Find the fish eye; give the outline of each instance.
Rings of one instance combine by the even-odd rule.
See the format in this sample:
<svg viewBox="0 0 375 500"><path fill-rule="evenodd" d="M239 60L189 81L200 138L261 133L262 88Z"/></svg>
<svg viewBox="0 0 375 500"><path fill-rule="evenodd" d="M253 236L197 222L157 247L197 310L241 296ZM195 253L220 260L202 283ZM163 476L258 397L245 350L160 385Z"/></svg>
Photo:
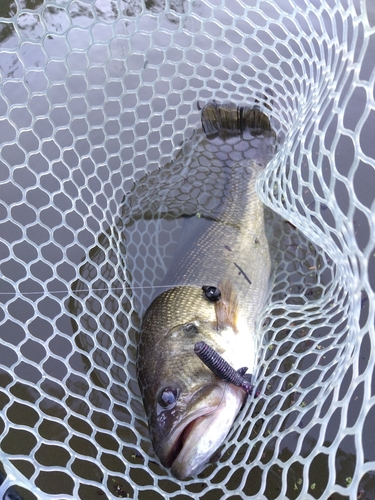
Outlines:
<svg viewBox="0 0 375 500"><path fill-rule="evenodd" d="M179 395L179 391L174 387L165 387L161 392L158 398L158 403L164 408L168 409L170 408L175 404L177 400Z"/></svg>
<svg viewBox="0 0 375 500"><path fill-rule="evenodd" d="M206 298L211 301L215 302L219 300L221 296L221 292L220 292L219 288L212 286L203 286L202 289Z"/></svg>

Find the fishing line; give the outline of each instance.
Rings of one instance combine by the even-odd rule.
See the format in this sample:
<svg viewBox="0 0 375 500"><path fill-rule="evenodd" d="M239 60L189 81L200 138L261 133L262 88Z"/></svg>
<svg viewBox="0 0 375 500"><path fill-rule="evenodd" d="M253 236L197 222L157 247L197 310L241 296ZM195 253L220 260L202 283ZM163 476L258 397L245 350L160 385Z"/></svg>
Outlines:
<svg viewBox="0 0 375 500"><path fill-rule="evenodd" d="M10 292L0 291L0 295L24 296L33 295L39 295L46 294L50 295L61 294L72 294L76 295L82 293L94 292L109 291L143 290L152 289L163 289L168 290L174 287L181 286L185 286L182 284L175 284L171 285L161 285L139 286L112 287L85 288L80 288L74 289L72 288L64 290L57 290L51 291L44 288L40 291L34 291L24 292L16 291Z"/></svg>

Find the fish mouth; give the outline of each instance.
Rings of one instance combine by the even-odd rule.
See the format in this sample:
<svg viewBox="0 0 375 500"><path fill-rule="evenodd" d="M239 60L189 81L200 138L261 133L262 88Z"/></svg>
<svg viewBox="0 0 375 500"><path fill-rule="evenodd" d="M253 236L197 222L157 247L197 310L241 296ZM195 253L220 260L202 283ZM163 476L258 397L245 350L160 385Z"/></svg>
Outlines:
<svg viewBox="0 0 375 500"><path fill-rule="evenodd" d="M181 480L199 473L224 440L230 429L245 398L245 393L238 387L226 385L225 387L215 387L212 391L210 397L210 406L206 405L187 415L176 427L167 439L159 447L158 454L162 464L171 469L173 476Z"/></svg>
<svg viewBox="0 0 375 500"><path fill-rule="evenodd" d="M178 427L173 434L169 439L167 444L169 444L167 454L160 457L161 461L164 466L170 468L179 455L183 448L191 433L194 432L194 428L198 425L202 418L206 418L204 414L201 416L194 416L187 420L185 419ZM208 408L203 411L209 413L210 409ZM211 409L211 411L215 411L215 409ZM177 431L178 433L177 438L176 435Z"/></svg>

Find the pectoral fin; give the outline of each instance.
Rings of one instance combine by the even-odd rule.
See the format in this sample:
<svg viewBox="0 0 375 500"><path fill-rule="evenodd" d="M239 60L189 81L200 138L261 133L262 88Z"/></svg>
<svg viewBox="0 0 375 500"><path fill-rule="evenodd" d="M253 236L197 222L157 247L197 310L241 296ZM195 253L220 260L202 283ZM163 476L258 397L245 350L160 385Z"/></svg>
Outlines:
<svg viewBox="0 0 375 500"><path fill-rule="evenodd" d="M229 327L233 328L233 331L237 331L238 301L237 295L233 288L233 287L229 280L225 280L219 284L219 287L221 295L220 299L215 304L215 310L217 321L217 327L218 331L222 331Z"/></svg>

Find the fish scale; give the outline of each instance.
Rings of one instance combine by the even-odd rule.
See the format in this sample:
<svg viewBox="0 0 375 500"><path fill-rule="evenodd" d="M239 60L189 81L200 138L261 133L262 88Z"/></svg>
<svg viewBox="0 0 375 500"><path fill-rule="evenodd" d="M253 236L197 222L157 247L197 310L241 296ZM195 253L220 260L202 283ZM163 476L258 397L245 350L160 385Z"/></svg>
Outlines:
<svg viewBox="0 0 375 500"><path fill-rule="evenodd" d="M267 293L271 263L264 225L264 208L255 191L256 175L261 169L259 164L248 160L246 164L240 163L232 164L228 177L228 192L224 193L224 199L221 213L214 220L201 217L187 220L182 229L186 234L183 242L179 244L169 270L162 283L162 287L180 285L210 285L218 287L224 280L230 280L241 303L241 311L246 322L254 322L259 308L264 302L264 298Z"/></svg>
<svg viewBox="0 0 375 500"><path fill-rule="evenodd" d="M271 269L271 261L264 219L264 208L255 191L257 176L269 161L274 137L267 116L256 108L236 108L233 104L220 105L214 101L202 109L202 126L207 135L201 142L202 151L208 151L216 168L220 163L225 180L219 205L212 204L212 210L188 215L184 221L180 239L169 269L160 287L164 292L154 298L143 318L137 361L137 371L154 448L162 464L171 468L172 474L180 480L199 472L222 443L245 399L242 389L219 379L194 353L195 343L203 341L217 352L235 369L247 366L253 371L256 357L256 321L266 300ZM202 286L213 286L220 290L218 300L212 301L205 296ZM207 167L207 179L211 173Z"/></svg>

